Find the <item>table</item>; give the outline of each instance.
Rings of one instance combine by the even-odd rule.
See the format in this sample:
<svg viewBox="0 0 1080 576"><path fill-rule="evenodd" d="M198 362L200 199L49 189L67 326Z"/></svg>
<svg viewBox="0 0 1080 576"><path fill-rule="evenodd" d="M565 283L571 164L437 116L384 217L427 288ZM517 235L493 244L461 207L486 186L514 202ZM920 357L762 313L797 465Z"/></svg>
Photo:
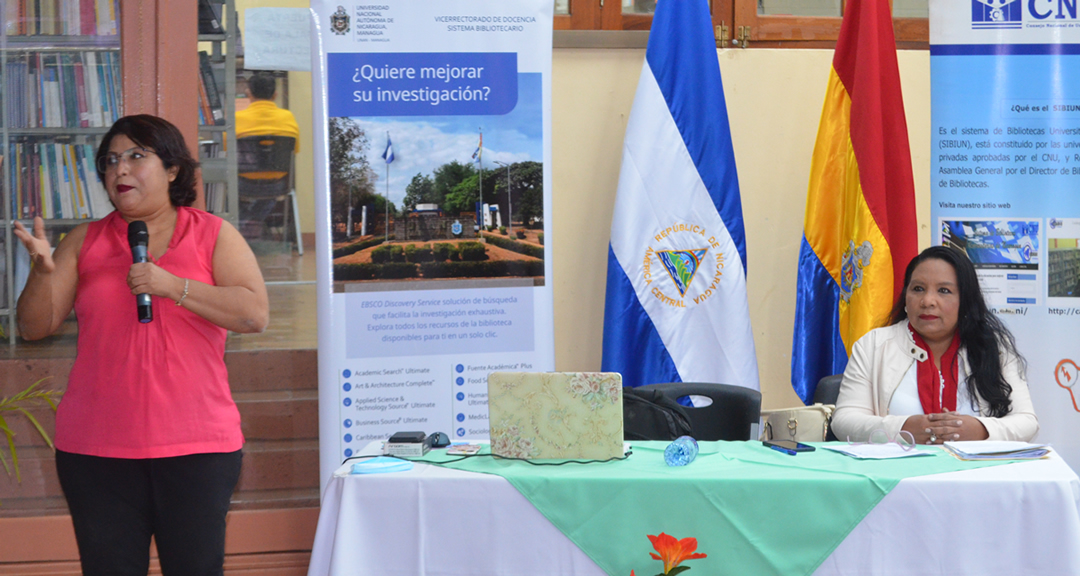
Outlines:
<svg viewBox="0 0 1080 576"><path fill-rule="evenodd" d="M394 474L351 476L347 465L336 471L325 491L308 576L385 575L535 576L557 574L602 576L604 572L530 504L528 500L503 478L418 463L412 471ZM1080 478L1056 455L1050 459L911 478L901 481L860 523L813 574L820 576L866 574L909 575L1080 575Z"/></svg>

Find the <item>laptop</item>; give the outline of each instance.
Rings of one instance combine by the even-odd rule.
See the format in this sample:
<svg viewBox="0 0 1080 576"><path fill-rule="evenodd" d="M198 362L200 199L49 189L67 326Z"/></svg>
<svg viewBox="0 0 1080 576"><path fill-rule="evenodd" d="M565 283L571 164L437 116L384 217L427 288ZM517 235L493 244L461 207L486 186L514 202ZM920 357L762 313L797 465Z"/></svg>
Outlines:
<svg viewBox="0 0 1080 576"><path fill-rule="evenodd" d="M510 458L533 459L578 459L603 460L624 457L622 379L619 373L579 372L564 373L552 372L493 372L488 377L488 397L491 452L496 455Z"/></svg>

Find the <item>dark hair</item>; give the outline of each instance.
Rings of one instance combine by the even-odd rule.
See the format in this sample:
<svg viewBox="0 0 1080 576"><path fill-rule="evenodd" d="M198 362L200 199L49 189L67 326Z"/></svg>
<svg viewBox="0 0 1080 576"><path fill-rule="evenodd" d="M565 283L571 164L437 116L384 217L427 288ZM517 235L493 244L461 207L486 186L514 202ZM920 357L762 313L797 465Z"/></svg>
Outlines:
<svg viewBox="0 0 1080 576"><path fill-rule="evenodd" d="M991 417L1003 417L1010 412L1012 387L1002 376L1001 355L1002 350L1015 356L1019 364L1018 368L1023 375L1027 365L1016 348L1014 337L1004 324L988 309L980 288L975 268L964 252L946 246L935 246L926 249L912 260L906 268L903 289L892 312L892 324L899 323L907 318L906 306L906 294L914 269L921 263L932 258L949 263L956 273L959 304L957 324L956 328L972 371L968 376L968 385L974 403L975 393L989 404Z"/></svg>
<svg viewBox="0 0 1080 576"><path fill-rule="evenodd" d="M272 99L276 91L276 80L272 74L265 72L257 72L248 79L248 88L253 98L260 99Z"/></svg>
<svg viewBox="0 0 1080 576"><path fill-rule="evenodd" d="M116 121L102 139L95 157L98 175L102 182L106 181L104 171L100 168L109 151L112 138L121 135L126 136L136 144L154 152L161 160L166 169L178 167L177 177L169 184L169 195L171 204L176 207L191 206L196 198L196 178L195 171L199 164L191 155L179 129L167 120L151 115L141 114L122 117Z"/></svg>

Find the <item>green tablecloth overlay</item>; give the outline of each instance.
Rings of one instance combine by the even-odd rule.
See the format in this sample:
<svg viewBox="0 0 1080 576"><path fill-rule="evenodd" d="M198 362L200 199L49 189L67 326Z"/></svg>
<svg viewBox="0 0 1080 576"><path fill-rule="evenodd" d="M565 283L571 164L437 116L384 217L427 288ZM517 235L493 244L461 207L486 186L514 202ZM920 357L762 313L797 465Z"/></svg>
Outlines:
<svg viewBox="0 0 1080 576"><path fill-rule="evenodd" d="M1005 462L962 462L936 448L926 448L933 456L887 460L858 460L823 449L792 456L763 447L760 442L701 442L699 457L687 467L667 467L662 456L667 442L633 442L633 454L623 461L555 466L540 466L482 455L459 460L440 451L430 453L422 460L457 469L498 475L509 481L547 518L611 576L628 576L633 568L639 576L661 573L661 563L648 557L652 547L647 536L664 532L677 538L695 537L698 541L697 551L709 556L683 563L700 575L803 575L812 573L876 504L903 478L1009 463Z"/></svg>

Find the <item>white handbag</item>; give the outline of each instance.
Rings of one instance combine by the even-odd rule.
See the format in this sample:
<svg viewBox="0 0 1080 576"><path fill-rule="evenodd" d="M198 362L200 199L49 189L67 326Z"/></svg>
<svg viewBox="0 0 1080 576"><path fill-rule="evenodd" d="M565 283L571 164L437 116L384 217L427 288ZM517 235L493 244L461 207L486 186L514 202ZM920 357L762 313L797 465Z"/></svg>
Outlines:
<svg viewBox="0 0 1080 576"><path fill-rule="evenodd" d="M828 427L835 405L829 404L816 404L795 408L761 411L763 422L761 440L788 440L806 442L820 442L825 441L828 431Z"/></svg>

